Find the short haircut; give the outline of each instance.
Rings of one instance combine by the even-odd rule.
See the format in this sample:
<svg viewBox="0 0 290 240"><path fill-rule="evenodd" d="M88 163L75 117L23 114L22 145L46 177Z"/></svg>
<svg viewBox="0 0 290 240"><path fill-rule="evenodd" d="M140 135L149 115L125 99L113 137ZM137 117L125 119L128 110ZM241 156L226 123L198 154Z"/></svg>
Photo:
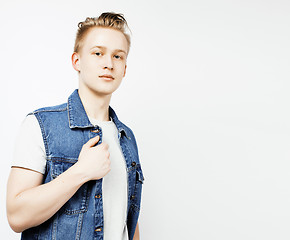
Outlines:
<svg viewBox="0 0 290 240"><path fill-rule="evenodd" d="M131 40L130 35L125 31L128 29L130 30L128 26L127 22L124 17L123 14L111 12L104 12L98 17L93 18L89 17L87 17L85 21L81 22L78 23L78 29L76 35L74 47L74 52L78 53L79 52L80 52L84 42L85 38L91 28L98 27L110 28L121 31L124 35L127 41L128 45L128 55L131 44Z"/></svg>

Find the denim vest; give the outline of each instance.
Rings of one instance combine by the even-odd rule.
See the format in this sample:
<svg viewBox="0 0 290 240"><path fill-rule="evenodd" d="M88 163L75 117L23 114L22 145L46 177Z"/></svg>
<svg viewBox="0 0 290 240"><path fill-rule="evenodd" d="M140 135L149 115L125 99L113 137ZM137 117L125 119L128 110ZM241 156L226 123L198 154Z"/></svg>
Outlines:
<svg viewBox="0 0 290 240"><path fill-rule="evenodd" d="M98 135L100 136L99 145L102 141L102 129L98 126L93 126L90 122L87 116L78 93L77 89L68 97L68 102L57 106L42 108L30 113L35 115L40 125L46 153L46 159L47 161L43 184L51 181L76 163L82 147L89 139ZM26 230L22 232L21 239L26 240L38 239L41 240L103 240L103 226L104 222L103 215L102 184L102 179L87 182L81 186L78 190L50 219L38 226ZM127 227L128 228L129 240L133 239L135 229L139 215L141 199L142 184L144 179L139 160L138 151L136 141L132 130L119 120L114 110L109 105L109 115L116 126L118 130L118 136L123 154L126 161L128 188Z"/></svg>

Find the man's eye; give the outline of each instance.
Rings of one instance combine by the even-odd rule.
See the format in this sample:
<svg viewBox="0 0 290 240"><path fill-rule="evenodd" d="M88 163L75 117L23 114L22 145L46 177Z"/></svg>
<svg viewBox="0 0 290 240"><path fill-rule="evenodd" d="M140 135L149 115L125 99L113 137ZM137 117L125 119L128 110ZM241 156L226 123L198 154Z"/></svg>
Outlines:
<svg viewBox="0 0 290 240"><path fill-rule="evenodd" d="M99 52L94 53L98 56L100 56L102 54Z"/></svg>
<svg viewBox="0 0 290 240"><path fill-rule="evenodd" d="M116 55L115 54L115 58L120 59L121 57L122 56Z"/></svg>

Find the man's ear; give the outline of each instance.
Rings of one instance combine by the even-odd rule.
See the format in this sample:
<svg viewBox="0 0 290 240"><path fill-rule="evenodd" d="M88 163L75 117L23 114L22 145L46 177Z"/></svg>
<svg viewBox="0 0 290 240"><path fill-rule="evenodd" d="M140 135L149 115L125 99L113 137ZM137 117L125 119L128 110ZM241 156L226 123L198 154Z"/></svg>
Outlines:
<svg viewBox="0 0 290 240"><path fill-rule="evenodd" d="M80 72L80 58L78 53L74 52L72 55L71 59L72 61L72 65L75 70L79 72Z"/></svg>
<svg viewBox="0 0 290 240"><path fill-rule="evenodd" d="M123 77L125 77L127 65L125 65L124 73Z"/></svg>

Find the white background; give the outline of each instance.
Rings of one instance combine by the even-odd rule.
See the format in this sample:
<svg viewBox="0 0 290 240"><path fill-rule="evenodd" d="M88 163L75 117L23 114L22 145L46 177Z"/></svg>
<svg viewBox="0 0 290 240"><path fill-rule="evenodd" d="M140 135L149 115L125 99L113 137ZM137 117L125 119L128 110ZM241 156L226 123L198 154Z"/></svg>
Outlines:
<svg viewBox="0 0 290 240"><path fill-rule="evenodd" d="M70 62L78 22L83 21L87 16L94 17L106 11L123 13L132 31L132 47L129 55L127 73L120 87L114 94L111 104L121 120L133 129L136 137L145 178L140 223L141 240L174 240L178 239L203 240L225 240L290 239L290 192L289 188L290 152L290 116L289 112L290 94L289 71L290 55L290 2L286 0L235 0L171 1L167 0L127 1L31 1L0 1L1 90L0 98L1 116L0 121L1 138L0 225L1 239L19 239L20 235L10 229L6 219L5 201L6 187L15 136L22 121L27 113L39 107L63 103L78 85L77 75Z"/></svg>

